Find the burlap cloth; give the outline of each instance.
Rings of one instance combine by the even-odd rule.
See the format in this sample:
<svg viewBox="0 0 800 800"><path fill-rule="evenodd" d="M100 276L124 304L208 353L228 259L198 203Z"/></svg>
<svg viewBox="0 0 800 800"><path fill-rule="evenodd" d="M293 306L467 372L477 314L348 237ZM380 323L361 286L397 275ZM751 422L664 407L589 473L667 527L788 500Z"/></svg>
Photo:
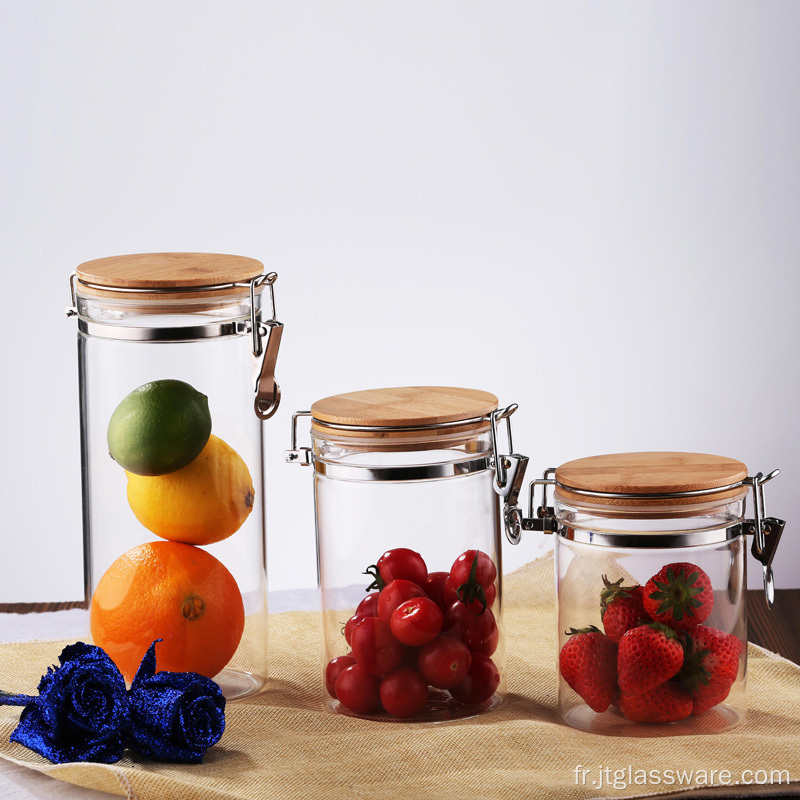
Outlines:
<svg viewBox="0 0 800 800"><path fill-rule="evenodd" d="M161 764L127 756L112 766L89 764L53 765L9 740L20 709L0 707L0 757L72 783L142 800L220 800L224 798L307 800L416 800L423 797L438 800L549 798L638 797L686 791L705 781L669 786L648 785L617 788L594 784L603 768L627 770L729 770L736 781L744 770L787 770L794 784L741 788L729 786L711 795L800 793L796 782L800 777L800 667L751 645L749 656L749 713L745 724L724 734L651 739L606 737L580 732L562 725L555 712L555 637L552 557L546 557L509 576L505 584L508 698L499 710L471 719L436 725L366 721L332 714L321 707L319 670L319 614L293 611L271 617L271 678L268 690L249 700L229 704L225 736L198 766ZM46 666L56 661L61 642L0 646L0 687L13 691L32 691ZM590 770L584 783L575 777L578 765Z"/></svg>

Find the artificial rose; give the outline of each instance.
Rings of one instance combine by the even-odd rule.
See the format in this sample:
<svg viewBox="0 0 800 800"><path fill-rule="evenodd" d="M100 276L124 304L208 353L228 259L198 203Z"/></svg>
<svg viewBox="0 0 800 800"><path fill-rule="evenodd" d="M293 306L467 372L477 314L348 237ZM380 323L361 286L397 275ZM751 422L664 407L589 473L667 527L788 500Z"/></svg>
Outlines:
<svg viewBox="0 0 800 800"><path fill-rule="evenodd" d="M39 697L3 694L0 698L0 705L24 705L19 723L10 738L56 763L83 761L114 763L123 755L123 731L128 721L128 701L124 679L115 665L102 649L81 642L65 647L59 657L60 667L50 667L39 683Z"/></svg>
<svg viewBox="0 0 800 800"><path fill-rule="evenodd" d="M155 642L153 642L142 661L129 691L130 719L126 740L128 746L142 754L155 759L200 764L207 748L218 742L225 728L225 699L218 685L206 677L193 673L156 672Z"/></svg>

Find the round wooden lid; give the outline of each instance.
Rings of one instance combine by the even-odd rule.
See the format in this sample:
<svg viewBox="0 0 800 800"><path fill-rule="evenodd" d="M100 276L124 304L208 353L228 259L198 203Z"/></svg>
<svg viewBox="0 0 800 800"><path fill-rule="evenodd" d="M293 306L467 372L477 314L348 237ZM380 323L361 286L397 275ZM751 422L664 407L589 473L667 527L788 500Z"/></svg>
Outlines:
<svg viewBox="0 0 800 800"><path fill-rule="evenodd" d="M208 287L248 281L262 274L264 269L263 264L258 260L242 256L207 253L169 252L125 255L108 257L85 262L79 265L76 271L81 293L106 297L126 297L125 289L138 290L127 293L129 297L148 298L157 297L160 290L187 290L179 293L184 297L207 296ZM214 294L229 292L243 292L242 287L224 290L213 290ZM155 290L151 296L140 290ZM193 287L197 289L197 293L192 292Z"/></svg>
<svg viewBox="0 0 800 800"><path fill-rule="evenodd" d="M740 483L747 477L747 467L740 461L725 457L705 454L681 452L637 452L601 455L574 460L557 467L555 478L557 483L556 496L569 501L578 499L584 502L605 505L657 506L702 503L712 499L726 499L742 492L741 485L718 493L714 490ZM584 495L580 492L630 495L623 498ZM699 493L683 497L648 497L647 495L686 493Z"/></svg>
<svg viewBox="0 0 800 800"><path fill-rule="evenodd" d="M314 420L335 425L367 427L390 427L405 428L423 426L432 426L484 417L498 408L498 400L495 395L479 390L452 387L416 386L365 390L335 395L316 401L310 409Z"/></svg>

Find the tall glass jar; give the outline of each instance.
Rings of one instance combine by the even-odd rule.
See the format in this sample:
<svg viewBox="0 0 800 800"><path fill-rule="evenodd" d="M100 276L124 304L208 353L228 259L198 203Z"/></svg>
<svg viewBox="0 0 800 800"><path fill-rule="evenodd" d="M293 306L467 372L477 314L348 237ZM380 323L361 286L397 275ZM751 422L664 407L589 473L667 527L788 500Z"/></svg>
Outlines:
<svg viewBox="0 0 800 800"><path fill-rule="evenodd" d="M502 620L502 573L499 514L492 455L491 418L498 413L496 396L481 391L438 387L405 387L354 392L314 402L311 411L295 414L291 449L286 460L313 465L319 581L323 615L323 693L329 708L340 713L386 719L444 720L473 715L500 705L505 691L505 645ZM297 448L297 417L311 415L311 448Z"/></svg>
<svg viewBox="0 0 800 800"><path fill-rule="evenodd" d="M159 253L106 258L81 264L72 278L73 305L67 312L78 321L86 604L93 642L105 649L130 682L145 651L154 640L159 670L194 671L215 679L230 700L260 691L267 677L267 605L262 422L275 412L281 395L273 375L282 328L274 314L274 273L265 276L261 262L245 257L197 253ZM262 313L262 291L270 292L269 314Z"/></svg>
<svg viewBox="0 0 800 800"><path fill-rule="evenodd" d="M718 733L740 723L746 714L747 633L746 616L747 533L754 535L753 552L763 566L768 601L773 595L771 564L784 522L764 515L763 484L776 474L750 478L744 464L734 459L694 453L651 452L614 454L580 459L563 464L538 483L554 484L554 509L541 505L539 518L549 519L554 532L558 611L558 713L567 724L583 730L610 735L653 736ZM752 486L756 517L745 520L745 501Z"/></svg>

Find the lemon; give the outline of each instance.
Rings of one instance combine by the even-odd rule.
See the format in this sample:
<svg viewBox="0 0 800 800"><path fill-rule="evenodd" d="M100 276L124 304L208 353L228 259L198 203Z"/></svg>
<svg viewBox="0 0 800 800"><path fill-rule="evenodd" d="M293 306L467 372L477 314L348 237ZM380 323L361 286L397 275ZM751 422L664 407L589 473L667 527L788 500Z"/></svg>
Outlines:
<svg viewBox="0 0 800 800"><path fill-rule="evenodd" d="M161 476L144 476L128 472L127 496L130 506L138 520L153 533L165 539L196 545L206 545L225 539L237 531L252 511L255 493L248 467L238 453L220 438L211 435L205 447L197 458L180 470Z"/></svg>
<svg viewBox="0 0 800 800"><path fill-rule="evenodd" d="M187 383L178 380L166 379L144 384L127 395L119 404L111 416L107 436L110 456L127 471L144 476L155 476L167 474L183 468L198 456L208 441L212 426L207 397Z"/></svg>

